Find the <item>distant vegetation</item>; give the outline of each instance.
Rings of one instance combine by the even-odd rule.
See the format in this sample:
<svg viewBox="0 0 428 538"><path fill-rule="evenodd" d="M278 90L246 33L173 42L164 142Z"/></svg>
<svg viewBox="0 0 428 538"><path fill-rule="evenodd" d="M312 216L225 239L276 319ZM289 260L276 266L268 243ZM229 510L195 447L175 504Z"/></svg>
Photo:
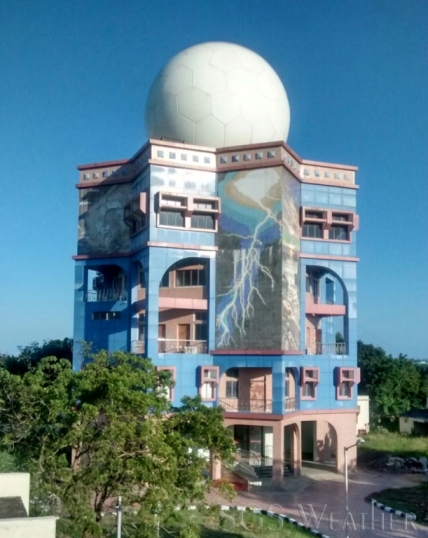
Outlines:
<svg viewBox="0 0 428 538"><path fill-rule="evenodd" d="M397 418L412 408L425 408L428 395L428 370L425 365L419 365L401 353L397 359L388 354L381 348L358 341L358 365L361 370L361 381L358 388L358 394L365 394L370 397L371 425L372 429L381 424L389 427L397 423Z"/></svg>

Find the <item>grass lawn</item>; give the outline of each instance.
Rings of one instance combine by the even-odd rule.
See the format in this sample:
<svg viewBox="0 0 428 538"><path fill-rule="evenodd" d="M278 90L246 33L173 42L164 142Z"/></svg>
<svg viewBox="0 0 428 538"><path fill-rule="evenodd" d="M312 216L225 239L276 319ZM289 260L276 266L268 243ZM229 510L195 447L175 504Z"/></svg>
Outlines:
<svg viewBox="0 0 428 538"><path fill-rule="evenodd" d="M381 433L374 432L363 436L365 443L358 446L358 452L362 455L370 453L383 453L389 455L403 457L415 457L419 458L423 456L428 457L428 437L419 437L400 434L395 432Z"/></svg>
<svg viewBox="0 0 428 538"><path fill-rule="evenodd" d="M387 489L380 492L374 493L370 496L389 507L409 513L415 514L417 523L428 526L428 484L424 483L416 487Z"/></svg>
<svg viewBox="0 0 428 538"><path fill-rule="evenodd" d="M218 507L201 511L179 511L174 517L160 525L159 534L160 538L176 537L185 535L180 533L187 529L193 528L194 534L188 534L193 538L253 538L257 536L268 536L272 538L301 538L313 536L310 532L298 529L292 525L274 518L248 512L228 511L221 514ZM131 521L124 517L124 536L132 536L132 531L139 526L136 520L130 525ZM106 521L105 536L114 536L114 518L110 518ZM156 536L156 532L153 528L153 536Z"/></svg>

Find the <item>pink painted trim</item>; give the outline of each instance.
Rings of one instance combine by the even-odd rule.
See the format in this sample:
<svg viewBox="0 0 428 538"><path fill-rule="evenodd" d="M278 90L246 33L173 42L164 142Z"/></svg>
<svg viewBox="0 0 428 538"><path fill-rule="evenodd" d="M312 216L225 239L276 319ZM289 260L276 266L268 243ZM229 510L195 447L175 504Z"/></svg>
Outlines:
<svg viewBox="0 0 428 538"><path fill-rule="evenodd" d="M121 159L119 160L102 162L86 164L79 165L78 164L77 169L82 171L85 170L91 169L102 168L113 166L127 164L129 164L133 161L129 159Z"/></svg>
<svg viewBox="0 0 428 538"><path fill-rule="evenodd" d="M257 421L264 421L269 422L276 421L280 421L283 419L284 415L273 414L269 413L251 413L229 412L224 412L224 418L229 419L237 425L241 424L244 420ZM229 423L227 426L234 425Z"/></svg>
<svg viewBox="0 0 428 538"><path fill-rule="evenodd" d="M304 351L298 350L271 350L273 349L265 350L223 350L219 349L221 350L216 350L210 351L210 355L272 355L276 356L281 355L305 355Z"/></svg>
<svg viewBox="0 0 428 538"><path fill-rule="evenodd" d="M120 253L104 255L76 255L72 256L73 261L74 260L80 260L99 259L104 259L120 257L126 257L131 256L129 252L126 253Z"/></svg>
<svg viewBox="0 0 428 538"><path fill-rule="evenodd" d="M306 305L306 314L315 315L337 316L341 316L346 314L346 305L332 305L311 303Z"/></svg>
<svg viewBox="0 0 428 538"><path fill-rule="evenodd" d="M203 310L208 311L208 301L205 299L189 299L185 298L163 297L159 297L159 308L175 308L180 309Z"/></svg>
<svg viewBox="0 0 428 538"><path fill-rule="evenodd" d="M358 262L360 261L360 258L355 257L339 256L326 255L310 254L301 253L299 258L312 259L317 259L345 261Z"/></svg>
<svg viewBox="0 0 428 538"><path fill-rule="evenodd" d="M172 401L174 400L175 394L176 371L176 366L155 366L156 370L171 371L172 373L174 384L170 389L170 396L169 400Z"/></svg>
<svg viewBox="0 0 428 538"><path fill-rule="evenodd" d="M350 171L358 171L358 167L353 165L345 165L336 163L332 163L320 161L315 161L304 159L300 159L300 163L304 165L311 165L316 166L333 168L337 168Z"/></svg>

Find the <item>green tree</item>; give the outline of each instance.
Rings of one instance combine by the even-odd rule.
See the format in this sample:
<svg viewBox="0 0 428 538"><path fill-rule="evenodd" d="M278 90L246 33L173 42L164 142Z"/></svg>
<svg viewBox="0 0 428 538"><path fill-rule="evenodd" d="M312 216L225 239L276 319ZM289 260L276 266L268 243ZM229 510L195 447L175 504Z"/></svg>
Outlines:
<svg viewBox="0 0 428 538"><path fill-rule="evenodd" d="M365 344L359 340L358 345L358 364L361 370L361 381L359 387L359 393L370 395L372 415L375 420L395 420L398 416L412 408L422 406L426 397L426 381L410 359L401 354L396 358L386 354L382 348Z"/></svg>
<svg viewBox="0 0 428 538"><path fill-rule="evenodd" d="M65 359L72 363L72 353L73 340L68 338L61 340L57 339L44 341L42 346L35 342L23 347L19 347L20 352L18 356L8 355L0 355L0 365L12 373L18 375L22 375L38 364L42 358L49 357L55 357L58 359Z"/></svg>
<svg viewBox="0 0 428 538"><path fill-rule="evenodd" d="M37 366L21 376L14 375L4 369L0 371L0 418L1 430L0 445L14 452L21 469L31 472L39 497L55 494L61 503L61 515L72 522L77 533L82 537L99 536L101 515L109 499L121 495L126 506L135 505L146 523L154 521L159 510L164 515L172 513L176 506L203 499L208 483L203 479L202 470L206 463L199 449L210 450L213 455L227 461L233 453L232 438L224 427L221 409L204 407L199 398L185 400L182 408L172 410L162 387L172 384L170 372L156 370L151 361L131 354L99 352L81 372L73 373L69 361L52 358L43 358Z"/></svg>

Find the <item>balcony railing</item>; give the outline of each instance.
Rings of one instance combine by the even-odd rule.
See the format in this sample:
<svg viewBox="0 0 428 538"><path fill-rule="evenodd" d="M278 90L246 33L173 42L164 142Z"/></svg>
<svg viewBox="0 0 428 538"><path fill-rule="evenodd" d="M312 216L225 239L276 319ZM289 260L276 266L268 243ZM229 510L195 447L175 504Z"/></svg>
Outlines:
<svg viewBox="0 0 428 538"><path fill-rule="evenodd" d="M119 301L127 301L128 295L127 290L123 289L111 288L106 289L94 290L87 291L85 295L85 302L96 302Z"/></svg>
<svg viewBox="0 0 428 538"><path fill-rule="evenodd" d="M311 355L319 355L323 354L328 355L347 355L347 347L346 343L335 343L325 344L317 342L309 345L306 349L306 354Z"/></svg>
<svg viewBox="0 0 428 538"><path fill-rule="evenodd" d="M220 398L219 405L227 412L236 412L259 413L272 413L272 400L256 399L227 398Z"/></svg>
<svg viewBox="0 0 428 538"><path fill-rule="evenodd" d="M133 340L131 344L131 349L132 353L139 354L144 354L145 352L145 341L143 340Z"/></svg>
<svg viewBox="0 0 428 538"><path fill-rule="evenodd" d="M192 340L172 339L158 338L158 353L174 353L197 354L202 354L207 353L207 341L203 340Z"/></svg>
<svg viewBox="0 0 428 538"><path fill-rule="evenodd" d="M292 411L296 409L296 398L294 397L286 397L285 400L285 411L287 412Z"/></svg>

